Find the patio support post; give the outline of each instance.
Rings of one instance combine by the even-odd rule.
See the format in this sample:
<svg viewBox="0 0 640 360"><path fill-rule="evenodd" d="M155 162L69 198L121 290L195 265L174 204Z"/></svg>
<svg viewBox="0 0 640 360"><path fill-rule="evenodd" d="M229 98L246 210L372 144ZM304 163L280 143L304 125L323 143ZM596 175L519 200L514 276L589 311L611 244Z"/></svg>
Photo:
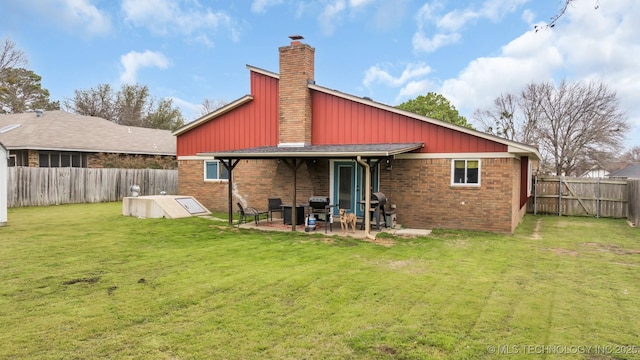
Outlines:
<svg viewBox="0 0 640 360"><path fill-rule="evenodd" d="M220 161L227 170L229 174L228 185L228 222L231 227L233 224L233 200L232 196L233 178L233 170L239 162L239 158L232 162L232 159L222 159Z"/></svg>
<svg viewBox="0 0 640 360"><path fill-rule="evenodd" d="M297 201L296 197L297 189L297 171L303 162L302 161L298 163L296 158L292 158L292 163L289 163L288 159L282 159L283 163L292 170L293 174L293 184L292 207L291 215L292 225L292 231L296 231L297 215L296 217L297 209Z"/></svg>
<svg viewBox="0 0 640 360"><path fill-rule="evenodd" d="M365 231L365 235L368 239L375 240L375 237L370 234L370 215L371 187L371 177L370 164L362 160L361 156L357 156L357 161L364 169L363 173L365 174L365 213L364 217Z"/></svg>

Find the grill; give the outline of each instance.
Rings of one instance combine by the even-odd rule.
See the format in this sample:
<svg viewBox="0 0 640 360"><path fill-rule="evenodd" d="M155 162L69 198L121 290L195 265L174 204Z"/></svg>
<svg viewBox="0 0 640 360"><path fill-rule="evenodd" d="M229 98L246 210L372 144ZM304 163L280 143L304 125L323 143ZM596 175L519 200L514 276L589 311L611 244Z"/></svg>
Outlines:
<svg viewBox="0 0 640 360"><path fill-rule="evenodd" d="M311 215L317 218L320 218L317 215L323 214L323 219L317 219L325 222L325 234L327 231L327 222L331 228L331 209L336 205L331 205L330 202L329 197L315 196L311 196L308 201L311 211Z"/></svg>
<svg viewBox="0 0 640 360"><path fill-rule="evenodd" d="M376 192L371 194L371 199L372 201L376 201L378 202L377 207L381 208L386 204L387 200L386 196L382 193L380 192Z"/></svg>
<svg viewBox="0 0 640 360"><path fill-rule="evenodd" d="M312 211L317 210L325 210L326 207L330 204L329 199L328 197L313 196L309 198L309 205L312 209Z"/></svg>
<svg viewBox="0 0 640 360"><path fill-rule="evenodd" d="M376 222L377 231L378 229L379 231L381 222L380 218L382 215L382 222L386 228L387 227L386 220L386 213L384 207L387 201L386 197L383 193L379 192L371 193L371 207L372 215Z"/></svg>

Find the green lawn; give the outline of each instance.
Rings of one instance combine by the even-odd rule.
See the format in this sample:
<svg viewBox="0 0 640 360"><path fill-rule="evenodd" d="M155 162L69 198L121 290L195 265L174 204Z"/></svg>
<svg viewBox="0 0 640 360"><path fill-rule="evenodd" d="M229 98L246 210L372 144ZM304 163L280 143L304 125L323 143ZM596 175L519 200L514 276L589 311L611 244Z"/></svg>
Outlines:
<svg viewBox="0 0 640 360"><path fill-rule="evenodd" d="M391 248L348 238L327 238L320 234L298 234L241 230L207 219L143 219L121 216L121 203L110 203L9 209L8 226L0 228L0 358L5 359L375 359L579 358L592 359L640 358L640 229L630 228L625 220L527 216L514 236L469 232L435 231L429 238L395 239Z"/></svg>

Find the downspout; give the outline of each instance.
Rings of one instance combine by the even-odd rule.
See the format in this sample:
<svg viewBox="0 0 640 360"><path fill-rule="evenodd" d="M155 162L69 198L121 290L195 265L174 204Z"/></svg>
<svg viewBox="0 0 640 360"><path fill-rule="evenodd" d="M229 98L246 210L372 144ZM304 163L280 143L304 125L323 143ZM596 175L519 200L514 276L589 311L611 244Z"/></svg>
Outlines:
<svg viewBox="0 0 640 360"><path fill-rule="evenodd" d="M375 236L370 234L370 206L371 188L371 178L370 165L366 162L361 159L361 156L357 156L356 161L364 168L365 180L365 213L364 218L365 230L365 234L366 238L370 239L375 241Z"/></svg>

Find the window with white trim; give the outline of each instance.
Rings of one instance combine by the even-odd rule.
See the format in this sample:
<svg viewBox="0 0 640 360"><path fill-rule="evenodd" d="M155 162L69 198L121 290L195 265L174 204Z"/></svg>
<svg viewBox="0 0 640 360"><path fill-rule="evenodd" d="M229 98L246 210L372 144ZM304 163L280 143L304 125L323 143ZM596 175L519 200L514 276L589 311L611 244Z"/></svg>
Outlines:
<svg viewBox="0 0 640 360"><path fill-rule="evenodd" d="M204 167L204 180L206 181L225 180L229 180L229 175L228 171L224 165L218 160L205 160Z"/></svg>
<svg viewBox="0 0 640 360"><path fill-rule="evenodd" d="M452 162L452 168L451 172L452 176L451 185L471 185L476 186L480 185L480 160L474 159L453 159Z"/></svg>

